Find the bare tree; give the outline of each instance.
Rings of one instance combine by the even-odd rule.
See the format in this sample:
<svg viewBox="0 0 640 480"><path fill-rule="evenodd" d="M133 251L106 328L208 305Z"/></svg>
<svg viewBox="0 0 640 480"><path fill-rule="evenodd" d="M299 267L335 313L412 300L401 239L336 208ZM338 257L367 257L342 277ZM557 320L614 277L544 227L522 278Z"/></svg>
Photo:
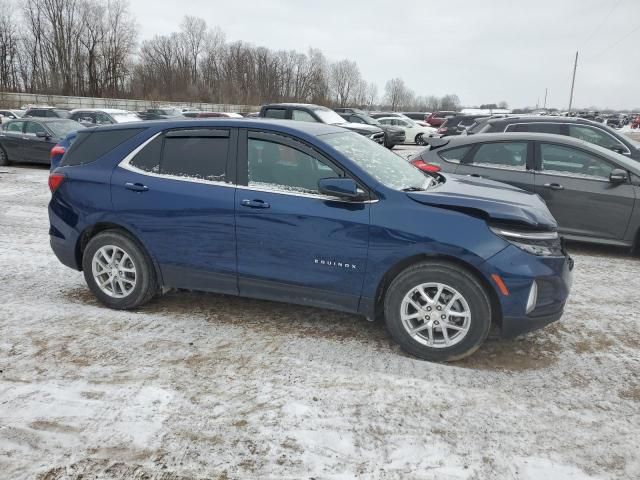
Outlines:
<svg viewBox="0 0 640 480"><path fill-rule="evenodd" d="M18 21L14 12L14 3L7 0L0 0L0 89L5 90L15 90L19 89L19 66L20 61L19 54L19 36L18 32L19 28Z"/></svg>
<svg viewBox="0 0 640 480"><path fill-rule="evenodd" d="M409 89L401 78L395 78L388 81L385 86L385 99L392 111L402 107L410 107L415 95L412 90Z"/></svg>
<svg viewBox="0 0 640 480"><path fill-rule="evenodd" d="M356 63L345 59L337 62L330 65L330 71L329 84L336 103L341 107L345 107L351 99L361 80L360 72Z"/></svg>

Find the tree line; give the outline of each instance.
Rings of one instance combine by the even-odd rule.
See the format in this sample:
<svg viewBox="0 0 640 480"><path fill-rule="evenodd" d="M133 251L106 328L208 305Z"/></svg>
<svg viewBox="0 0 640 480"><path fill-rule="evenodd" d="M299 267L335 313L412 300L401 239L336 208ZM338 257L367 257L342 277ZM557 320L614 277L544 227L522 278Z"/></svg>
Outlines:
<svg viewBox="0 0 640 480"><path fill-rule="evenodd" d="M241 41L228 42L220 28L208 26L203 18L185 16L176 31L139 41L139 27L124 0L0 0L0 90L6 91L83 96L133 98L170 101L257 105L270 102L307 102L333 106L358 106L366 109L379 108L422 111L455 110L461 106L457 95L433 96L418 95L400 78L389 79L383 92L378 92L377 85L364 79L356 62L348 59L331 61L318 49L310 48L307 52L275 50Z"/></svg>

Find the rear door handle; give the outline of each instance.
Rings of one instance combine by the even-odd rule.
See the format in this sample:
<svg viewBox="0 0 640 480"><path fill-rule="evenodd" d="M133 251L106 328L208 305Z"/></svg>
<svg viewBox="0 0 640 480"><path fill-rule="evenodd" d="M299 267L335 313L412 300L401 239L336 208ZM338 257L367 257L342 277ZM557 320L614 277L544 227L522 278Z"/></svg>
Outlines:
<svg viewBox="0 0 640 480"><path fill-rule="evenodd" d="M547 183L543 185L545 186L543 187L548 188L554 190L563 190L564 188L561 184L555 183Z"/></svg>
<svg viewBox="0 0 640 480"><path fill-rule="evenodd" d="M263 209L270 208L270 204L262 200L256 199L252 200L246 199L241 200L241 205L245 207L254 208L261 208Z"/></svg>
<svg viewBox="0 0 640 480"><path fill-rule="evenodd" d="M125 188L132 191L139 192L145 192L149 190L147 186L140 183L136 183L129 182L125 183Z"/></svg>

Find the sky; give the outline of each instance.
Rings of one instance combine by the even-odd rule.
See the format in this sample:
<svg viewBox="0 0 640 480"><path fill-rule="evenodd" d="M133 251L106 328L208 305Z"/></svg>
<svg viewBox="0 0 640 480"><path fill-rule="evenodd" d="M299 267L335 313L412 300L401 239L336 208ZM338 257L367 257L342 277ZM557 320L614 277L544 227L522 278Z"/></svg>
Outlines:
<svg viewBox="0 0 640 480"><path fill-rule="evenodd" d="M178 30L183 15L201 16L209 26L220 26L229 41L242 41L275 49L306 51L309 47L320 48L331 62L346 58L357 62L364 79L375 82L382 95L387 79L400 76L417 95L457 94L465 106L506 101L512 108L542 105L548 87L547 106L567 110L575 52L579 51L573 106L585 108L590 106L637 109L640 105L640 0L452 0L234 0L130 0L130 7L138 22L141 40Z"/></svg>

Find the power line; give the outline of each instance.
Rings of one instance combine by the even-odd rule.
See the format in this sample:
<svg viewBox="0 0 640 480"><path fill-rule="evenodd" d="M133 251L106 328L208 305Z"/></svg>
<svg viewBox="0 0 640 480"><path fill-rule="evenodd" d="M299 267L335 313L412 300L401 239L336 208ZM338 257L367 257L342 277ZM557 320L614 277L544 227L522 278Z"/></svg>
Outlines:
<svg viewBox="0 0 640 480"><path fill-rule="evenodd" d="M607 52L612 48L616 46L622 42L631 35L637 31L640 30L640 24L639 24L632 30L618 39L618 40L608 46L596 54L589 58L599 57L597 56L599 56Z"/></svg>
<svg viewBox="0 0 640 480"><path fill-rule="evenodd" d="M609 11L600 24L594 29L583 43L582 47L584 48L599 30L604 26L611 15L615 9L619 6L622 1L623 0L618 0Z"/></svg>

